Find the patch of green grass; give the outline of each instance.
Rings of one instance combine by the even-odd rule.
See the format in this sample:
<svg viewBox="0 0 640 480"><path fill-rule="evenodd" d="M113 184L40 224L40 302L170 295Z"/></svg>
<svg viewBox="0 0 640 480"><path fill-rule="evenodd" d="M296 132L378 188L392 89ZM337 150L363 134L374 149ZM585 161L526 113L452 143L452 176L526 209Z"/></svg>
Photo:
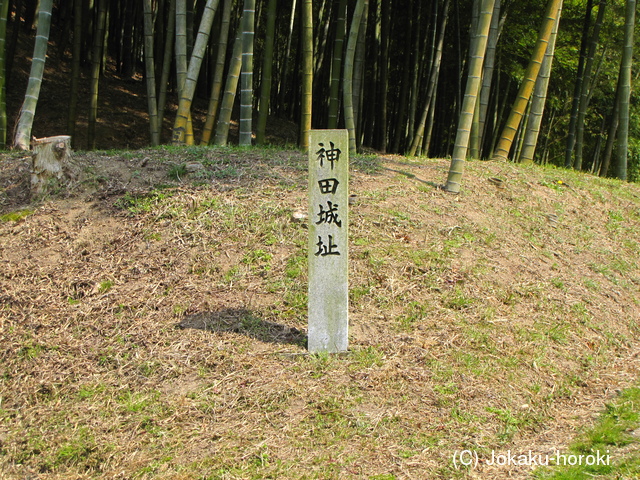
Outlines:
<svg viewBox="0 0 640 480"><path fill-rule="evenodd" d="M349 301L354 304L361 301L365 297L371 294L371 290L370 286L366 285L358 285L356 286L352 286L349 290Z"/></svg>
<svg viewBox="0 0 640 480"><path fill-rule="evenodd" d="M289 288L285 293L283 301L285 305L295 312L300 314L306 311L307 307L308 299L307 289L299 284L298 284L297 288L293 287Z"/></svg>
<svg viewBox="0 0 640 480"><path fill-rule="evenodd" d="M28 344L19 349L18 353L19 357L20 357L26 360L31 360L36 358L42 354L47 349L45 346L38 344Z"/></svg>
<svg viewBox="0 0 640 480"><path fill-rule="evenodd" d="M328 374L333 368L337 360L335 356L330 355L326 353L321 352L301 357L299 366L309 375L313 378L321 378Z"/></svg>
<svg viewBox="0 0 640 480"><path fill-rule="evenodd" d="M450 415L456 422L465 424L469 424L477 422L479 420L478 416L458 407L459 406L454 406L451 410Z"/></svg>
<svg viewBox="0 0 640 480"><path fill-rule="evenodd" d="M548 338L558 343L562 344L566 343L567 339L567 335L568 325L562 321L558 321L557 323L546 330L546 334Z"/></svg>
<svg viewBox="0 0 640 480"><path fill-rule="evenodd" d="M444 299L444 305L448 308L455 310L464 310L470 307L474 303L474 299L468 296L460 287L456 287L453 292L447 295Z"/></svg>
<svg viewBox="0 0 640 480"><path fill-rule="evenodd" d="M601 288L600 284L598 282L591 279L585 279L584 282L585 287L595 292L599 291Z"/></svg>
<svg viewBox="0 0 640 480"><path fill-rule="evenodd" d="M371 244L371 239L367 237L359 237L352 240L352 244L356 246L366 246Z"/></svg>
<svg viewBox="0 0 640 480"><path fill-rule="evenodd" d="M590 269L596 273L602 274L603 275L608 278L612 277L611 276L611 270L609 266L605 264L597 263L591 263L589 266Z"/></svg>
<svg viewBox="0 0 640 480"><path fill-rule="evenodd" d="M222 455L216 455L189 465L188 471L198 472L186 476L206 480L225 480L233 478L240 478L253 480L287 478L297 466L294 462L288 462L277 458L277 453L271 451L266 447L262 447L255 452L236 461ZM321 480L319 478L337 478L336 476L322 477L315 474L311 476L304 475L305 478ZM331 465L323 469L323 473L332 469Z"/></svg>
<svg viewBox="0 0 640 480"><path fill-rule="evenodd" d="M445 383L439 383L434 385L433 389L437 396L435 402L439 408L449 407L454 403L459 391L458 385L452 381L449 381Z"/></svg>
<svg viewBox="0 0 640 480"><path fill-rule="evenodd" d="M181 181L186 177L187 173L186 164L181 164L179 165L175 165L170 168L167 173L167 176L171 179L175 181Z"/></svg>
<svg viewBox="0 0 640 480"><path fill-rule="evenodd" d="M107 293L113 287L114 283L113 281L109 280L104 280L99 283L98 288L98 292L101 293Z"/></svg>
<svg viewBox="0 0 640 480"><path fill-rule="evenodd" d="M118 395L117 400L125 412L134 413L153 411L158 405L160 393L156 391L154 391L147 393L139 391L125 390Z"/></svg>
<svg viewBox="0 0 640 480"><path fill-rule="evenodd" d="M214 171L211 176L217 179L224 179L236 177L239 175L239 171L236 166L230 165L226 165L228 166L221 167Z"/></svg>
<svg viewBox="0 0 640 480"><path fill-rule="evenodd" d="M634 240L634 238L638 238L640 235L636 234L631 236L628 238L626 237L622 239L622 242L625 248L629 249L632 253L637 254L635 255L640 254L640 243Z"/></svg>
<svg viewBox="0 0 640 480"><path fill-rule="evenodd" d="M489 363L485 361L483 363L481 357L477 353L473 352L468 352L461 351L453 353L452 357L462 366L470 371L476 375L481 374L481 369L489 366Z"/></svg>
<svg viewBox="0 0 640 480"><path fill-rule="evenodd" d="M552 466L546 466L534 471L535 478L550 480L572 480L597 478L608 479L623 479L640 478L640 458L637 454L640 443L640 438L635 434L640 426L640 387L632 387L622 392L618 398L606 405L595 425L586 428L574 441L567 452L557 455L558 463Z"/></svg>
<svg viewBox="0 0 640 480"><path fill-rule="evenodd" d="M139 195L128 192L113 203L115 207L126 211L133 216L153 211L167 199L173 196L173 192L159 187L146 194Z"/></svg>
<svg viewBox="0 0 640 480"><path fill-rule="evenodd" d="M608 211L608 216L612 221L617 222L621 222L625 221L625 218L622 212L618 211Z"/></svg>
<svg viewBox="0 0 640 480"><path fill-rule="evenodd" d="M610 265L611 269L616 272L622 274L626 274L637 269L636 265L625 259L615 257Z"/></svg>
<svg viewBox="0 0 640 480"><path fill-rule="evenodd" d="M160 232L148 231L150 232L145 233L143 238L147 241L159 241L163 238Z"/></svg>
<svg viewBox="0 0 640 480"><path fill-rule="evenodd" d="M507 443L512 439L514 435L518 433L520 429L528 423L527 420L518 414L514 414L511 410L491 407L486 407L485 410L490 413L494 413L502 423L502 429L497 433L498 441L502 444Z"/></svg>
<svg viewBox="0 0 640 480"><path fill-rule="evenodd" d="M13 457L13 461L17 464L30 463L30 460L40 458L49 451L47 441L43 438L42 434L35 430L32 430L26 433L22 439L22 447ZM46 470L50 469L50 462L41 462L40 464L42 469L46 471Z"/></svg>
<svg viewBox="0 0 640 480"><path fill-rule="evenodd" d="M557 191L562 191L566 189L566 183L564 180L560 179L546 179L542 181L541 180L541 185L548 187Z"/></svg>
<svg viewBox="0 0 640 480"><path fill-rule="evenodd" d="M387 212L396 220L407 221L411 221L411 217L405 212L399 210L393 209L391 209Z"/></svg>
<svg viewBox="0 0 640 480"><path fill-rule="evenodd" d="M579 318L582 323L587 323L593 318L586 305L582 302L578 302L571 305L571 311Z"/></svg>
<svg viewBox="0 0 640 480"><path fill-rule="evenodd" d="M417 266L424 266L431 258L432 252L425 250L417 249L419 250L411 250L407 252L409 259Z"/></svg>
<svg viewBox="0 0 640 480"><path fill-rule="evenodd" d="M351 350L351 357L353 361L352 368L358 370L381 366L384 362L385 353L378 348L372 346L368 346L365 348L355 348Z"/></svg>
<svg viewBox="0 0 640 480"><path fill-rule="evenodd" d="M315 401L310 402L309 406L310 414L306 420L307 426L312 437L338 445L345 439L352 438L356 435L366 435L370 427L369 419L357 413L351 411L351 407L358 402L358 398L349 398L350 392L346 392L345 397L335 397L331 396L323 397Z"/></svg>
<svg viewBox="0 0 640 480"><path fill-rule="evenodd" d="M109 445L98 446L92 433L89 428L83 426L70 429L68 424L56 425L55 429L62 433L64 441L52 445L50 440L36 433L29 433L21 441L23 448L16 452L12 459L15 464L30 463L38 468L39 472L45 474L49 472L68 468L76 471L99 472L102 465L111 448ZM54 430L50 428L50 433Z"/></svg>
<svg viewBox="0 0 640 480"><path fill-rule="evenodd" d="M405 308L405 314L399 317L399 322L401 327L406 330L410 330L414 328L415 324L420 322L427 316L428 306L425 304L415 301L410 301Z"/></svg>
<svg viewBox="0 0 640 480"><path fill-rule="evenodd" d="M270 263L273 256L269 253L261 249L256 249L248 252L244 255L241 261L245 264L252 265L258 265L263 267L266 269L270 268Z"/></svg>
<svg viewBox="0 0 640 480"><path fill-rule="evenodd" d="M235 265L234 265L225 272L222 276L222 283L226 285L228 285L232 284L235 280L240 278L241 276L240 270L239 266Z"/></svg>
<svg viewBox="0 0 640 480"><path fill-rule="evenodd" d="M85 385L79 388L77 396L82 400L90 400L105 392L107 388L105 384L95 384L91 385Z"/></svg>
<svg viewBox="0 0 640 480"><path fill-rule="evenodd" d="M463 246L468 245L476 241L476 237L474 233L465 228L459 226L455 226L444 231L446 237L442 243L445 247L444 252L447 256L455 254L455 250Z"/></svg>
<svg viewBox="0 0 640 480"><path fill-rule="evenodd" d="M173 456L166 456L158 460L153 461L147 465L143 467L137 472L138 476L146 476L152 474L158 473L162 467L166 466L173 460Z"/></svg>
<svg viewBox="0 0 640 480"><path fill-rule="evenodd" d="M18 222L31 215L35 212L29 209L20 210L0 215L0 222Z"/></svg>
<svg viewBox="0 0 640 480"><path fill-rule="evenodd" d="M82 426L69 440L58 448L55 454L55 465L82 465L87 467L98 466L100 462L98 458L92 458L96 448L95 441L88 428Z"/></svg>

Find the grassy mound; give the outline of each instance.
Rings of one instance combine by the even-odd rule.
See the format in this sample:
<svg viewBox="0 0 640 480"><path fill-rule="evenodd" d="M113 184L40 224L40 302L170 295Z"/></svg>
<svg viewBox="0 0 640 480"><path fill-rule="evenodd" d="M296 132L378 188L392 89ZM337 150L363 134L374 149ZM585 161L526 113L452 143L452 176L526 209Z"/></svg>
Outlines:
<svg viewBox="0 0 640 480"><path fill-rule="evenodd" d="M306 207L306 157L295 151L225 148L164 149L75 154L85 170L75 186L47 197L28 201L25 158L5 158L0 173L0 301L0 477L9 479L128 478L152 479L319 478L528 478L530 466L492 466L482 462L474 468L456 468L454 453L468 449L487 459L493 451L548 453L568 447L578 427L589 422L617 390L637 383L640 306L640 187L558 169L493 163L468 163L462 194L453 197L437 187L446 177L448 161L367 156L352 159L351 191L358 197L350 212L350 352L338 356L306 355L306 227L291 214Z"/></svg>

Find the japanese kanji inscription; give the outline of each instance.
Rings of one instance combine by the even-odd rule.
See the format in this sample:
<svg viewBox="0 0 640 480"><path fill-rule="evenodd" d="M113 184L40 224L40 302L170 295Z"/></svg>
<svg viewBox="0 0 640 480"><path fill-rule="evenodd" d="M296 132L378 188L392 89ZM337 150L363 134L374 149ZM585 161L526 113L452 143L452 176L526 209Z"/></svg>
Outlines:
<svg viewBox="0 0 640 480"><path fill-rule="evenodd" d="M313 353L321 352L334 353L348 350L348 135L346 130L312 130L310 134L309 149L309 247L308 350Z"/></svg>

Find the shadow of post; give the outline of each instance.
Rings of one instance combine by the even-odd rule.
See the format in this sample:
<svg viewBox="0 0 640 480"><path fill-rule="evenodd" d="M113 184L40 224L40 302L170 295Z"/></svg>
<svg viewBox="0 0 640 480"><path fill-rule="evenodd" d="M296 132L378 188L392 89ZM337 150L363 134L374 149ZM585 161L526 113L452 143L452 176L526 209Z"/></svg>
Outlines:
<svg viewBox="0 0 640 480"><path fill-rule="evenodd" d="M182 329L194 329L222 333L239 333L263 342L298 345L306 348L307 342L307 334L296 328L264 320L256 313L244 308L225 308L220 310L200 312L185 316L175 327Z"/></svg>

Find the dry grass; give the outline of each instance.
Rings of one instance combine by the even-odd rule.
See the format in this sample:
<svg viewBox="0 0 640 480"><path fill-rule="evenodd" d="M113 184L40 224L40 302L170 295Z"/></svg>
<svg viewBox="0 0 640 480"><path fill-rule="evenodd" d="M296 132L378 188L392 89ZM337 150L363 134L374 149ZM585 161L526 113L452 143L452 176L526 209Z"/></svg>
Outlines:
<svg viewBox="0 0 640 480"><path fill-rule="evenodd" d="M46 199L26 204L24 160L6 157L0 170L2 214L0 230L0 479L73 479L416 478L528 478L528 468L456 470L451 460L455 450L547 452L566 447L578 426L587 422L619 388L634 384L638 378L640 195L638 186L552 169L490 163L469 163L463 193L454 197L434 187L445 179L447 161L360 157L353 161L352 190L359 197L351 212L351 348L348 354L333 356L306 355L306 229L290 215L306 203L305 157L293 150L167 149L76 155L85 170L79 185ZM184 177L183 162L200 161L206 169ZM503 179L504 190L486 180L492 176Z"/></svg>

